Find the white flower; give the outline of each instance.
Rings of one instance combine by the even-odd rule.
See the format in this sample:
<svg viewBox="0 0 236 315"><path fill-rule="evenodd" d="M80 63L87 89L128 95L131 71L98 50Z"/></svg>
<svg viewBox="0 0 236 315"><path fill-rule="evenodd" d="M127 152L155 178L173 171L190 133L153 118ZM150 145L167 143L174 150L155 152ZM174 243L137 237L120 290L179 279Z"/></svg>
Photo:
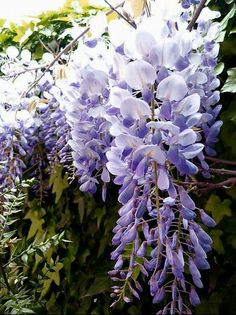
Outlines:
<svg viewBox="0 0 236 315"><path fill-rule="evenodd" d="M19 54L19 50L14 46L9 46L6 50L6 54L7 54L9 58L13 59L17 57Z"/></svg>
<svg viewBox="0 0 236 315"><path fill-rule="evenodd" d="M91 18L89 23L90 27L90 31L92 35L92 37L99 37L104 33L107 26L107 17L105 13L101 11L99 11L96 15Z"/></svg>

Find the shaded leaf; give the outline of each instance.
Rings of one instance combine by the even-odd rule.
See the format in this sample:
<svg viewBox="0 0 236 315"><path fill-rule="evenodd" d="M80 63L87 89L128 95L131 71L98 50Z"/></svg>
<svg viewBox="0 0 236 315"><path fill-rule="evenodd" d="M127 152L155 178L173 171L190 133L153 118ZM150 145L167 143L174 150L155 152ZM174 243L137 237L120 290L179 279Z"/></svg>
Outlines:
<svg viewBox="0 0 236 315"><path fill-rule="evenodd" d="M103 292L108 291L110 288L110 281L108 277L103 276L101 277L97 277L89 288L87 292L86 296L91 296L96 295Z"/></svg>
<svg viewBox="0 0 236 315"><path fill-rule="evenodd" d="M222 241L219 237L223 235L223 231L219 230L212 230L210 233L210 235L213 241L212 247L220 254L224 254L225 251L224 248Z"/></svg>
<svg viewBox="0 0 236 315"><path fill-rule="evenodd" d="M212 213L212 216L215 221L217 224L222 220L224 216L231 216L231 208L230 210L231 201L228 199L223 200L223 203L221 200L217 195L212 194L208 200L206 205L206 209L207 211Z"/></svg>

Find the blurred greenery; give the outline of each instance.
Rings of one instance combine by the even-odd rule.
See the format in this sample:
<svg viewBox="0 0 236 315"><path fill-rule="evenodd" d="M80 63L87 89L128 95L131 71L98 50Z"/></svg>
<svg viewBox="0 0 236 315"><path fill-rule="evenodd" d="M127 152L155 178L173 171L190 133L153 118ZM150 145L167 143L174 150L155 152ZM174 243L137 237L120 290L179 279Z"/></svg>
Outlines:
<svg viewBox="0 0 236 315"><path fill-rule="evenodd" d="M100 190L92 197L79 191L76 181L69 185L67 175L59 165L55 165L55 171L50 175L44 173L44 188L46 192L41 199L32 187L24 195L17 221L13 221L14 233L5 235L5 251L0 254L7 266L6 271L9 283L14 288L14 292L9 292L4 281L0 275L0 294L1 302L0 311L9 313L14 309L18 309L18 313L36 312L46 314L119 314L122 307L122 313L134 314L155 313L155 309L148 294L148 287L144 285L141 302L128 305L121 304L115 310L111 310L110 288L112 284L107 273L113 267L110 259L112 230L118 217L117 188L112 185L108 186L108 195L106 204L102 203ZM195 199L198 206L206 209L217 222L217 227L209 232L213 240L213 250L209 255L211 270L203 273L204 289L198 291L203 302L194 312L198 314L234 314L236 309L236 291L235 258L236 238L235 222L236 186L228 190L218 190L206 195L196 195ZM96 13L96 9L88 6L88 1L79 1L84 10L82 13L71 7L71 1L67 1L65 7L59 12L49 12L41 15L29 23L25 23L20 26L0 20L0 51L5 51L8 46L15 46L29 49L37 60L41 59L44 52L49 51L55 55L72 40L74 23L84 26L88 17ZM209 6L221 12L222 32L219 38L220 48L219 64L216 69L221 82L221 102L223 106L221 117L224 123L217 148L218 156L223 159L236 160L236 95L236 75L235 60L236 56L235 5L233 0L211 0ZM223 180L224 176L216 176L215 180ZM10 193L17 195L18 191Z"/></svg>

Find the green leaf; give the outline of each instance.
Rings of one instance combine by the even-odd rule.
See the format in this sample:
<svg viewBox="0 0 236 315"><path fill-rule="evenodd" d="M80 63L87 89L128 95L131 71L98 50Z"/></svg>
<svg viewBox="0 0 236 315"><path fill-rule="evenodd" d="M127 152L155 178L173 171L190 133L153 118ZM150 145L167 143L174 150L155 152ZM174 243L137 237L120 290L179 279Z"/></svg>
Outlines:
<svg viewBox="0 0 236 315"><path fill-rule="evenodd" d="M12 230L14 231L4 232L3 235L4 239L10 239L16 232L16 230Z"/></svg>
<svg viewBox="0 0 236 315"><path fill-rule="evenodd" d="M44 223L45 222L43 218L42 218L45 213L45 211L39 211L31 209L30 209L27 214L26 213L25 219L30 219L31 221L31 225L28 234L27 239L29 239L34 236L36 235L40 238L44 233L44 231L42 227Z"/></svg>
<svg viewBox="0 0 236 315"><path fill-rule="evenodd" d="M1 18L0 21L0 27L2 27L6 21L6 20Z"/></svg>
<svg viewBox="0 0 236 315"><path fill-rule="evenodd" d="M230 31L230 35L236 33L236 27L233 27Z"/></svg>
<svg viewBox="0 0 236 315"><path fill-rule="evenodd" d="M201 300L201 304L196 308L196 314L203 315L207 314L209 315L213 315L220 314L219 312L219 308L222 301L222 297L220 293L219 292L215 292L211 294L209 299L208 301L205 297Z"/></svg>
<svg viewBox="0 0 236 315"><path fill-rule="evenodd" d="M224 30L226 29L230 20L230 19L234 18L236 11L236 6L235 3L229 12L224 18L221 22L220 25L221 25L221 29Z"/></svg>
<svg viewBox="0 0 236 315"><path fill-rule="evenodd" d="M97 277L89 288L87 292L86 296L93 296L109 290L110 288L110 281L108 277L102 276L101 277Z"/></svg>
<svg viewBox="0 0 236 315"><path fill-rule="evenodd" d="M224 216L231 216L231 208L230 210L231 201L228 199L223 200L223 202L221 202L221 199L216 195L212 194L208 200L206 205L206 209L207 211L212 213L213 219L215 220L217 224L222 220Z"/></svg>
<svg viewBox="0 0 236 315"><path fill-rule="evenodd" d="M45 296L49 289L52 282L52 279L45 279L43 282L43 286L40 297L41 299Z"/></svg>
<svg viewBox="0 0 236 315"><path fill-rule="evenodd" d="M84 222L83 221L83 220L85 213L85 197L80 195L80 194L76 196L73 201L78 204L78 211L80 219L80 223Z"/></svg>
<svg viewBox="0 0 236 315"><path fill-rule="evenodd" d="M26 264L28 260L28 254L23 254L21 257L22 261Z"/></svg>
<svg viewBox="0 0 236 315"><path fill-rule="evenodd" d="M24 313L29 314L34 314L36 313L32 310L28 308L22 308L21 312L22 310L22 313L26 314Z"/></svg>
<svg viewBox="0 0 236 315"><path fill-rule="evenodd" d="M54 271L55 272L50 272L50 276L49 276L54 282L58 287L60 284L60 278L59 271L63 268L63 264L61 262L57 262L57 264L53 267Z"/></svg>
<svg viewBox="0 0 236 315"><path fill-rule="evenodd" d="M217 76L218 75L222 73L224 69L224 64L225 63L221 62L220 63L219 62L215 68L215 72Z"/></svg>
<svg viewBox="0 0 236 315"><path fill-rule="evenodd" d="M87 258L90 254L90 253L89 249L85 249L84 251L80 256L80 260L83 265L85 263Z"/></svg>
<svg viewBox="0 0 236 315"><path fill-rule="evenodd" d="M226 193L227 191L227 195L228 195L235 200L236 200L236 186L232 187L232 188L227 190Z"/></svg>
<svg viewBox="0 0 236 315"><path fill-rule="evenodd" d="M213 242L212 247L220 254L224 254L225 252L223 244L220 238L221 235L223 235L223 231L221 230L213 230L209 233L212 238Z"/></svg>
<svg viewBox="0 0 236 315"><path fill-rule="evenodd" d="M33 59L39 60L40 59L41 59L44 52L44 48L42 44L40 43L38 43L35 49L35 50L32 55Z"/></svg>
<svg viewBox="0 0 236 315"><path fill-rule="evenodd" d="M56 202L57 204L64 190L65 189L69 187L67 176L62 174L63 170L63 167L59 165L57 165L53 171L53 172L50 178L49 184L53 186L53 188L52 192L56 194L55 204Z"/></svg>
<svg viewBox="0 0 236 315"><path fill-rule="evenodd" d="M106 213L106 208L104 207L102 208L96 208L93 214L93 218L96 218L97 220L97 228L99 229L102 219Z"/></svg>
<svg viewBox="0 0 236 315"><path fill-rule="evenodd" d="M227 243L233 247L235 250L236 248L236 235L234 234L232 234L228 236L227 239Z"/></svg>
<svg viewBox="0 0 236 315"><path fill-rule="evenodd" d="M235 93L236 91L236 67L234 68L232 68L227 71L228 77L225 84L224 85L221 90L222 93L228 92L231 93Z"/></svg>
<svg viewBox="0 0 236 315"><path fill-rule="evenodd" d="M132 277L134 280L138 280L137 279L140 273L140 269L139 265L136 265L133 270Z"/></svg>
<svg viewBox="0 0 236 315"><path fill-rule="evenodd" d="M41 292L40 298L42 298L45 296L49 289L53 281L58 287L60 284L60 276L59 271L63 268L63 264L61 262L57 262L55 266L51 269L54 271L50 271L48 270L50 266L45 265L44 269L43 267L43 272L46 274L47 278L48 279L43 280L43 288Z"/></svg>

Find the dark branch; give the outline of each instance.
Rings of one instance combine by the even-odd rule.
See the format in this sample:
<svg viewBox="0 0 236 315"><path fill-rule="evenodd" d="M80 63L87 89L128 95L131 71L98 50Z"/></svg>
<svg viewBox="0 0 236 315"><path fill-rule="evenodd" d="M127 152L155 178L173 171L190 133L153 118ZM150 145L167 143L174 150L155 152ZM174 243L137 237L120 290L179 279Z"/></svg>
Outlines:
<svg viewBox="0 0 236 315"><path fill-rule="evenodd" d="M110 10L113 10L115 12L130 25L134 28L136 29L137 28L135 24L122 14L114 7L106 0L103 1L112 9Z"/></svg>
<svg viewBox="0 0 236 315"><path fill-rule="evenodd" d="M236 161L233 161L222 159L211 157L205 157L205 159L216 163L219 164L234 165L236 166Z"/></svg>
<svg viewBox="0 0 236 315"><path fill-rule="evenodd" d="M232 188L233 186L236 182L236 177L232 177L234 178L230 178L221 182L216 183L206 182L184 182L178 181L177 184L181 184L179 185L194 187L194 186L198 187L197 191L200 192L208 192L208 191L221 188L228 189Z"/></svg>
<svg viewBox="0 0 236 315"><path fill-rule="evenodd" d="M194 13L194 14L191 21L190 22L187 28L187 30L191 31L200 14L205 5L205 2L206 4L207 0L201 0L195 12Z"/></svg>
<svg viewBox="0 0 236 315"><path fill-rule="evenodd" d="M209 171L211 173L222 175L235 175L236 177L236 171L232 170L224 169L220 169L210 168Z"/></svg>

